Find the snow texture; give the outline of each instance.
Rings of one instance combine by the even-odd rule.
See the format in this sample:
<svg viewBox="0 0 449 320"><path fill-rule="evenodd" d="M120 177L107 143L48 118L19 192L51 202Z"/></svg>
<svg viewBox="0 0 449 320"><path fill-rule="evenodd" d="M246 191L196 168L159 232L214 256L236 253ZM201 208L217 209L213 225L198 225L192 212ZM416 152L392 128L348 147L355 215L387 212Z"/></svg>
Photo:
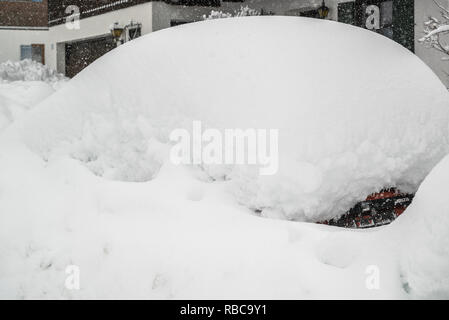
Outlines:
<svg viewBox="0 0 449 320"><path fill-rule="evenodd" d="M447 200L449 196L449 156L447 156L429 175L421 185L413 202L404 215L397 222L391 230L398 237L402 236L401 266L404 286L411 294L419 298L449 299L449 205Z"/></svg>
<svg viewBox="0 0 449 320"><path fill-rule="evenodd" d="M373 191L392 184L413 191L448 151L448 94L443 85L420 60L398 45L377 34L337 23L301 18L273 17L254 17L211 20L156 32L126 44L102 57L0 134L0 298L167 298L299 299L304 298L400 299L419 297L448 297L448 260L447 159L421 185L414 204L394 224L377 230L357 231L284 220L262 219L249 209L261 208L263 216L312 221L337 215ZM280 130L280 173L269 177L256 176L249 167L174 166L167 158L170 147L168 136L173 128L190 128L193 119L213 128L276 128ZM71 290L65 284L69 264L80 267L80 290ZM372 282L372 269L381 277Z"/></svg>
<svg viewBox="0 0 449 320"><path fill-rule="evenodd" d="M98 175L124 181L146 181L154 178L162 160L147 143L167 144L169 133L176 128L191 129L193 120L201 120L204 126L221 129L232 128L279 129L280 167L278 174L271 176L260 176L252 167L234 166L202 166L212 179L231 179L235 185L235 198L244 206L268 212L274 211L281 217L304 221L314 221L338 216L371 193L386 187L395 186L413 193L428 172L448 151L448 92L428 67L410 52L384 37L342 24L306 19L278 17L250 17L246 18L205 22L157 32L121 47L90 66L65 88L53 96L29 119L24 138L29 147L46 157L56 152L70 155L84 162Z"/></svg>
<svg viewBox="0 0 449 320"><path fill-rule="evenodd" d="M24 60L19 62L12 62L10 61L0 64L0 132L33 107L62 87L68 79L45 66L39 63L29 60Z"/></svg>

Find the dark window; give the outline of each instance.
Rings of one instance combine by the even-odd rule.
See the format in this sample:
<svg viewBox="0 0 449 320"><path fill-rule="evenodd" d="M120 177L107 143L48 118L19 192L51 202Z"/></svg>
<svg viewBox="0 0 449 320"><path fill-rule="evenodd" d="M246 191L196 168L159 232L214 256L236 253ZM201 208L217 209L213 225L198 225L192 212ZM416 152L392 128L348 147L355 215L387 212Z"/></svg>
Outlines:
<svg viewBox="0 0 449 320"><path fill-rule="evenodd" d="M190 21L180 20L174 19L170 21L170 26L172 27L184 24L190 23Z"/></svg>
<svg viewBox="0 0 449 320"><path fill-rule="evenodd" d="M339 3L338 6L338 21L343 23L350 24L355 24L355 3L353 2L346 2L344 3Z"/></svg>
<svg viewBox="0 0 449 320"><path fill-rule="evenodd" d="M312 10L308 10L302 11L299 13L299 16L306 17L315 18L319 18L319 14L317 10L313 9Z"/></svg>
<svg viewBox="0 0 449 320"><path fill-rule="evenodd" d="M40 63L45 64L45 50L44 52L45 46L42 44L32 44L31 47L31 52L32 56L31 58L32 60Z"/></svg>
<svg viewBox="0 0 449 320"><path fill-rule="evenodd" d="M137 38L141 36L141 26L139 25L131 27L128 30L128 40L132 40Z"/></svg>
<svg viewBox="0 0 449 320"><path fill-rule="evenodd" d="M21 55L21 60L27 59L31 59L32 57L32 49L31 45L21 45L20 48L21 52L20 57Z"/></svg>

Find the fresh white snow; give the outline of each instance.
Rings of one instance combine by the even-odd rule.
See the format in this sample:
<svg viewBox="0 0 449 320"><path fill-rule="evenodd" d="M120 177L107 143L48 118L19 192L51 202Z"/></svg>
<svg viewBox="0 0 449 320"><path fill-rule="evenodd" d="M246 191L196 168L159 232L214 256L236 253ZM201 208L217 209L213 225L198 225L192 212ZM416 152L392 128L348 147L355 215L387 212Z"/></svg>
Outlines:
<svg viewBox="0 0 449 320"><path fill-rule="evenodd" d="M417 194L417 202L395 223L379 230L353 231L300 222L336 217L372 192L388 186L397 186L406 191L415 191L434 166L448 153L449 95L436 76L419 59L395 43L374 33L337 23L301 18L273 17L254 17L207 21L156 32L133 41L105 55L0 134L0 297L16 298L383 298L448 297L447 204L440 210L430 206L433 185L439 185L438 195L445 196L444 181L426 182ZM176 128L191 129L192 121L201 120L207 127L280 129L280 171L274 176L261 177L249 166L174 166L169 160L169 133ZM70 290L65 287L67 265L79 265L81 290ZM370 286L371 270L379 272L379 286ZM262 209L261 218L253 213L253 209ZM436 264L424 260L430 256Z"/></svg>
<svg viewBox="0 0 449 320"><path fill-rule="evenodd" d="M68 79L45 66L39 63L29 60L23 60L19 62L14 62L8 61L0 64L0 132L21 116L26 112L62 87Z"/></svg>
<svg viewBox="0 0 449 320"><path fill-rule="evenodd" d="M406 285L410 293L421 298L449 298L449 206L448 202L449 170L449 155L436 166L422 184L412 204L405 213L389 231L394 236L398 237L402 245L400 253L401 268Z"/></svg>

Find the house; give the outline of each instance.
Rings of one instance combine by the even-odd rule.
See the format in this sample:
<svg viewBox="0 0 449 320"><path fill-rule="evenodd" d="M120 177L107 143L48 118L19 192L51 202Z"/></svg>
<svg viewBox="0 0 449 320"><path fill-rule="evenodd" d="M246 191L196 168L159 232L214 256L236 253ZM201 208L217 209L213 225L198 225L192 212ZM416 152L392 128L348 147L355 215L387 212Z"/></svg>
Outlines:
<svg viewBox="0 0 449 320"><path fill-rule="evenodd" d="M121 39L126 41L151 32L177 25L201 20L213 10L232 13L244 5L267 14L314 17L320 17L319 9L323 4L322 0L158 0L31 0L18 2L10 0L0 0L0 62L8 59L15 60L26 58L31 58L45 63L71 78L96 59L118 45L111 32L111 27L115 24L125 27ZM414 52L432 68L449 88L449 80L445 72L448 63L443 61L440 53L424 47L418 40L422 37L423 25L430 15L438 16L439 12L432 2L417 0L325 0L324 5L328 9L326 19L338 21L369 29L388 37ZM19 18L9 19L18 10L25 15ZM47 24L44 18L48 11ZM449 5L449 0L443 0Z"/></svg>

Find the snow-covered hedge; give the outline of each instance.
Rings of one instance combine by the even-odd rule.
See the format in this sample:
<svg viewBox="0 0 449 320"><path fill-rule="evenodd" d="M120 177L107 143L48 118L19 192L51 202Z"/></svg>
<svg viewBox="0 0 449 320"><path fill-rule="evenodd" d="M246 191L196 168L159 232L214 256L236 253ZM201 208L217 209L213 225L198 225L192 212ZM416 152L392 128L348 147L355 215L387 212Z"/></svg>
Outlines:
<svg viewBox="0 0 449 320"><path fill-rule="evenodd" d="M0 63L0 80L9 81L34 81L55 82L63 80L65 77L61 74L59 74L54 70L40 63L33 61L29 59L25 59L17 62L9 61Z"/></svg>

